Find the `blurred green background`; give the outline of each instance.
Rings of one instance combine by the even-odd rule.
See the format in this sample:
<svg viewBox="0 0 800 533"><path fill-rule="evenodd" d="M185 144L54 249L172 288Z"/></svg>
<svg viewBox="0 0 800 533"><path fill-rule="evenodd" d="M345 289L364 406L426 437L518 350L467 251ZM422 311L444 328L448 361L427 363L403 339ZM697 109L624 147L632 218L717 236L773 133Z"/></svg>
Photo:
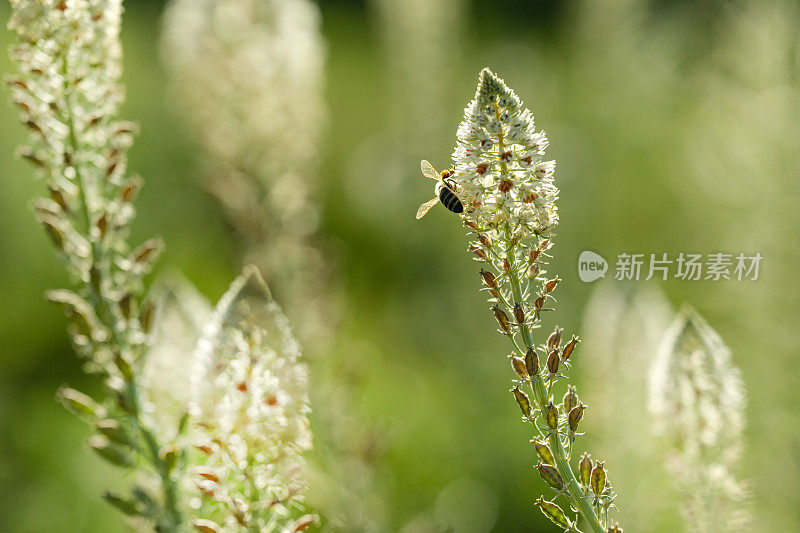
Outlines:
<svg viewBox="0 0 800 533"><path fill-rule="evenodd" d="M473 94L478 70L489 65L523 98L551 139L548 156L557 160L561 218L551 271L565 279L559 288L558 309L547 321L580 334L582 310L594 286L577 280L575 263L581 250L593 249L612 261L618 253L760 252L764 257L759 281L640 281L663 289L672 303L691 302L730 345L749 392L743 477L751 481L758 531L800 531L800 445L797 311L800 222L800 23L795 3L768 1L446 2L444 16L453 15L446 39L439 40L442 73L420 71L409 83L395 63L405 50L383 34L382 20L373 3L322 1L323 29L328 48L326 97L330 112L320 182L321 236L331 253L334 287L343 304L330 355L352 363L358 372L357 413L379 426L385 447L377 466L377 491L387 506L386 529L396 531L415 521L450 522L457 531L553 531L531 502L545 487L534 471L529 432L510 397L505 341L494 330L459 224L440 208L418 223L411 215L430 194L430 184L419 177L418 160L426 157L442 168L448 163L462 109ZM25 134L10 105L0 105L0 295L0 531L123 531L117 516L98 496L119 476L92 455L85 445L87 429L54 402L54 390L63 383L92 390L68 344L61 311L43 301L43 290L69 283L27 206L42 191L29 167L11 156ZM142 124L129 166L146 178L134 234L138 238L161 234L168 247L160 265L175 265L215 301L240 268L231 231L217 205L198 185L198 159L183 122L167 97L158 46L162 1L127 2L123 33L128 100L123 115ZM674 531L676 506L669 513L630 531ZM620 485L622 514L637 498ZM603 386L613 390L636 385L611 378ZM587 397L587 422L602 407ZM611 479L624 465L608 464ZM4 30L0 44L9 45L12 35ZM0 72L12 71L3 53ZM9 6L3 3L0 18L7 21ZM624 426L612 438L626 441ZM592 450L591 434L579 446Z"/></svg>

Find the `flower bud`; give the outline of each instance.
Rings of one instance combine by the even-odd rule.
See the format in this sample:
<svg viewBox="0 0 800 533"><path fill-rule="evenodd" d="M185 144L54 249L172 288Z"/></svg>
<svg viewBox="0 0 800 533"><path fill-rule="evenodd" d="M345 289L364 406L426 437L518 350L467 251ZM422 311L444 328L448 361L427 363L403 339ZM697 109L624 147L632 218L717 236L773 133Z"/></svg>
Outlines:
<svg viewBox="0 0 800 533"><path fill-rule="evenodd" d="M492 244L488 237L484 234L479 235L479 239L482 245L487 248L491 248Z"/></svg>
<svg viewBox="0 0 800 533"><path fill-rule="evenodd" d="M584 452L579 464L579 475L581 484L587 487L590 485L591 476L591 472L593 467L592 462L588 453Z"/></svg>
<svg viewBox="0 0 800 533"><path fill-rule="evenodd" d="M503 260L502 267L504 272L506 273L510 273L511 271L511 264L508 260L507 258Z"/></svg>
<svg viewBox="0 0 800 533"><path fill-rule="evenodd" d="M490 288L496 288L497 286L496 279L495 275L491 272L483 269L480 269L480 274L486 286Z"/></svg>
<svg viewBox="0 0 800 533"><path fill-rule="evenodd" d="M564 486L563 479L555 467L549 464L546 464L540 461L535 467L538 471L540 476L552 487L560 492Z"/></svg>
<svg viewBox="0 0 800 533"><path fill-rule="evenodd" d="M525 361L521 357L517 357L512 355L510 357L512 368L516 374L521 378L519 379L527 380L529 377Z"/></svg>
<svg viewBox="0 0 800 533"><path fill-rule="evenodd" d="M516 320L518 324L522 325L525 321L525 314L523 308L519 303L515 303L513 310L514 315Z"/></svg>
<svg viewBox="0 0 800 533"><path fill-rule="evenodd" d="M515 399L519 406L522 412L525 417L530 418L532 413L531 403L527 394L520 390L519 386L515 386L511 390L514 395Z"/></svg>
<svg viewBox="0 0 800 533"><path fill-rule="evenodd" d="M569 413L573 408L577 406L578 402L578 397L575 386L569 385L568 389L563 398L563 405L565 413Z"/></svg>
<svg viewBox="0 0 800 533"><path fill-rule="evenodd" d="M548 517L554 524L565 530L573 530L573 523L568 519L561 508L556 504L545 500L541 496L536 500L535 505L540 508L544 515Z"/></svg>
<svg viewBox="0 0 800 533"><path fill-rule="evenodd" d="M543 463L551 465L555 465L554 457L548 445L545 441L541 441L537 439L534 439L530 442L533 442L536 451L539 458Z"/></svg>
<svg viewBox="0 0 800 533"><path fill-rule="evenodd" d="M541 252L537 249L532 249L529 254L528 261L528 262L532 264L536 262Z"/></svg>
<svg viewBox="0 0 800 533"><path fill-rule="evenodd" d="M552 400L549 400L545 408L545 414L546 422L548 426L551 430L557 430L558 426L558 411L557 407L553 404Z"/></svg>
<svg viewBox="0 0 800 533"><path fill-rule="evenodd" d="M606 473L603 462L598 461L598 462L591 471L590 488L595 495L600 495L605 490L606 482Z"/></svg>
<svg viewBox="0 0 800 533"><path fill-rule="evenodd" d="M552 350L548 356L547 363L548 369L552 375L558 372L560 361L559 354L557 350Z"/></svg>
<svg viewBox="0 0 800 533"><path fill-rule="evenodd" d="M529 266L527 270L526 275L528 279L534 279L538 276L540 269L538 263L534 263Z"/></svg>
<svg viewBox="0 0 800 533"><path fill-rule="evenodd" d="M549 349L558 349L560 346L563 328L556 327L550 335L547 340L547 345Z"/></svg>
<svg viewBox="0 0 800 533"><path fill-rule="evenodd" d="M525 364L527 372L530 377L534 377L538 375L539 371L539 362L538 355L533 347L529 347L526 353L525 358Z"/></svg>
<svg viewBox="0 0 800 533"><path fill-rule="evenodd" d="M587 407L581 403L569 411L568 418L568 424L571 432L576 432L579 424L582 419L584 410Z"/></svg>
<svg viewBox="0 0 800 533"><path fill-rule="evenodd" d="M509 319L506 313L497 306L495 305L492 309L501 330L506 333L510 333L511 329Z"/></svg>
<svg viewBox="0 0 800 533"><path fill-rule="evenodd" d="M578 343L581 342L577 336L573 335L572 338L563 349L562 358L564 361L568 360Z"/></svg>

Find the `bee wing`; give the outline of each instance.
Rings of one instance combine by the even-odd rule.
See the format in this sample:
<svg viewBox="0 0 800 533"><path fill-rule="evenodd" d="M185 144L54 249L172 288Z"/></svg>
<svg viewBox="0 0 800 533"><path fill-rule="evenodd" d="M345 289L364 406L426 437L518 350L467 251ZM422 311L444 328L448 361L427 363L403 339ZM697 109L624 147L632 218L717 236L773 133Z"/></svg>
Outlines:
<svg viewBox="0 0 800 533"><path fill-rule="evenodd" d="M422 174L427 177L436 180L440 180L440 175L429 161L425 160L422 160L420 165L421 167Z"/></svg>
<svg viewBox="0 0 800 533"><path fill-rule="evenodd" d="M435 197L429 201L422 204L419 208L416 214L416 220L420 219L439 201L439 197Z"/></svg>

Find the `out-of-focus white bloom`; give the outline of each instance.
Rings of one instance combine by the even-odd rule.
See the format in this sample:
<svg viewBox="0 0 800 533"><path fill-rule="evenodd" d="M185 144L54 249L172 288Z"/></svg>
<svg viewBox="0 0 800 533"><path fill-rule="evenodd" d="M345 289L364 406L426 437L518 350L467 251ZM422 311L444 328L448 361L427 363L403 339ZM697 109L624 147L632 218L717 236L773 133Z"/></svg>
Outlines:
<svg viewBox="0 0 800 533"><path fill-rule="evenodd" d="M625 487L615 502L619 507L620 521L633 530L669 528L676 525L661 522L672 518L669 507L673 503L668 496L675 492L669 481L665 483L663 472L651 466L661 461L662 451L653 440L647 409L648 390L646 376L674 313L664 294L658 289L642 285L628 285L617 282L600 282L592 292L583 316L581 373L584 396L593 400L590 406L592 415L584 422L598 454L614 465L614 477L619 486ZM624 428L624 439L619 436L620 428Z"/></svg>
<svg viewBox="0 0 800 533"><path fill-rule="evenodd" d="M475 97L467 106L457 134L458 143L452 156L455 168L456 191L465 208L463 217L491 239L507 223L516 239L523 239L533 234L546 236L558 223L556 203L559 191L552 180L556 162L543 160L548 141L544 133L535 131L533 114L504 82L486 67L481 73Z"/></svg>
<svg viewBox="0 0 800 533"><path fill-rule="evenodd" d="M665 335L658 356L651 365L649 406L654 419L656 432L664 437L674 450L669 465L677 484L686 492L685 512L688 529L696 532L717 530L724 531L740 530L747 519L747 512L743 504L746 494L744 485L735 478L734 471L741 456L744 421L745 393L740 373L731 360L730 352L716 332L691 307L683 306Z"/></svg>
<svg viewBox="0 0 800 533"><path fill-rule="evenodd" d="M173 80L174 97L207 155L206 184L222 204L245 249L246 260L259 266L303 338L322 336L330 320L330 309L320 303L325 297L325 260L311 241L320 217L313 198L320 161L320 140L327 124L323 93L324 46L320 30L321 20L317 6L309 0L172 0L165 14L162 54Z"/></svg>
<svg viewBox="0 0 800 533"><path fill-rule="evenodd" d="M198 448L205 452L205 463L195 471L196 485L207 496L199 514L221 525L224 531L238 531L242 524L260 531L271 531L293 526L292 512L302 500L305 483L303 453L311 447L307 374L298 345L291 333L286 320L255 267L247 267L219 302L197 347L192 375L192 412Z"/></svg>
<svg viewBox="0 0 800 533"><path fill-rule="evenodd" d="M149 349L142 372L140 381L150 414L156 419L156 427L175 429L181 417L188 412L190 397L190 383L187 370L192 364L192 354L199 340L204 325L211 315L211 306L204 296L200 294L191 282L178 273L157 279L151 292L151 298L157 310Z"/></svg>

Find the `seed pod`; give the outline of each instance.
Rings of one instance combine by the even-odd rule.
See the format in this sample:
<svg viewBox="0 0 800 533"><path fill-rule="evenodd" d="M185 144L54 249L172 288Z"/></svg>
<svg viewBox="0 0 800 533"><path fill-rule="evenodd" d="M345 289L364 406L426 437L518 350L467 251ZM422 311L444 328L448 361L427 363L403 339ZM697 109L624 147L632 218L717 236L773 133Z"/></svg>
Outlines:
<svg viewBox="0 0 800 533"><path fill-rule="evenodd" d="M513 310L514 315L516 320L518 324L522 325L525 321L525 314L523 308L519 303L515 303Z"/></svg>
<svg viewBox="0 0 800 533"><path fill-rule="evenodd" d="M130 364L124 355L119 352L114 352L114 361L115 365L124 379L127 381L134 381L134 372Z"/></svg>
<svg viewBox="0 0 800 533"><path fill-rule="evenodd" d="M598 461L598 462L591 471L590 488L595 495L600 495L604 491L606 484L606 473L603 462Z"/></svg>
<svg viewBox="0 0 800 533"><path fill-rule="evenodd" d="M59 205L60 208L66 212L69 212L69 206L65 196L64 197L63 191L49 184L48 189L50 198Z"/></svg>
<svg viewBox="0 0 800 533"><path fill-rule="evenodd" d="M41 217L40 221L52 243L58 250L63 251L64 247L65 235L63 231L59 226L57 220L53 217L47 216L49 217Z"/></svg>
<svg viewBox="0 0 800 533"><path fill-rule="evenodd" d="M492 244L488 237L484 234L479 235L479 239L482 245L487 248L491 248Z"/></svg>
<svg viewBox="0 0 800 533"><path fill-rule="evenodd" d="M132 441L128 433L116 420L110 419L104 419L102 420L98 420L95 424L96 430L111 441L121 445L130 446Z"/></svg>
<svg viewBox="0 0 800 533"><path fill-rule="evenodd" d="M132 457L122 448L110 442L107 437L100 435L94 435L89 440L90 447L101 457L113 465L123 467L131 467L134 463Z"/></svg>
<svg viewBox="0 0 800 533"><path fill-rule="evenodd" d="M509 319L506 313L497 306L495 305L492 309L501 330L506 333L510 333L511 329Z"/></svg>
<svg viewBox="0 0 800 533"><path fill-rule="evenodd" d="M529 254L528 261L531 264L536 262L541 252L537 249L532 249Z"/></svg>
<svg viewBox="0 0 800 533"><path fill-rule="evenodd" d="M553 523L565 530L573 530L573 523L566 517L562 509L556 504L545 500L541 496L536 500L535 505L540 508L544 515L548 517Z"/></svg>
<svg viewBox="0 0 800 533"><path fill-rule="evenodd" d="M487 254L481 249L476 249L471 251L482 261L486 261L487 259Z"/></svg>
<svg viewBox="0 0 800 533"><path fill-rule="evenodd" d="M571 432L576 432L579 424L582 419L584 409L585 411L586 406L581 403L569 411L568 417L568 421L569 427Z"/></svg>
<svg viewBox="0 0 800 533"><path fill-rule="evenodd" d="M541 252L549 250L552 245L551 241L548 239L543 239L545 240L541 241L538 247Z"/></svg>
<svg viewBox="0 0 800 533"><path fill-rule="evenodd" d="M539 372L539 362L538 355L533 347L529 347L526 353L525 358L525 364L528 375L532 377L537 376Z"/></svg>
<svg viewBox="0 0 800 533"><path fill-rule="evenodd" d="M519 406L522 412L525 417L530 418L532 413L531 403L527 394L520 390L519 386L515 386L511 390L514 395L515 399Z"/></svg>
<svg viewBox="0 0 800 533"><path fill-rule="evenodd" d="M500 293L495 289L489 289L489 291L492 297L499 300L500 298Z"/></svg>
<svg viewBox="0 0 800 533"><path fill-rule="evenodd" d="M110 492L105 492L101 497L108 503L124 514L130 516L136 516L142 514L142 512L137 504L138 502L130 500L124 499Z"/></svg>
<svg viewBox="0 0 800 533"><path fill-rule="evenodd" d="M194 468L194 472L201 477L210 481L217 482L219 481L219 477L211 467L203 466L199 466Z"/></svg>
<svg viewBox="0 0 800 533"><path fill-rule="evenodd" d="M569 385L568 389L563 398L563 402L564 412L569 413L573 408L577 406L579 401L575 386Z"/></svg>
<svg viewBox="0 0 800 533"><path fill-rule="evenodd" d="M527 370L525 361L521 357L517 357L512 355L510 358L513 370L521 379L525 380L529 379L529 375Z"/></svg>
<svg viewBox="0 0 800 533"><path fill-rule="evenodd" d="M549 400L545 408L545 414L546 422L548 426L551 430L557 430L558 426L558 411L557 407L553 404L552 400Z"/></svg>
<svg viewBox="0 0 800 533"><path fill-rule="evenodd" d="M129 292L125 292L120 298L118 302L119 308L122 315L125 319L129 319L131 315L132 294Z"/></svg>
<svg viewBox="0 0 800 533"><path fill-rule="evenodd" d="M503 260L502 267L504 272L506 273L510 273L511 271L511 264L508 260L507 258Z"/></svg>
<svg viewBox="0 0 800 533"><path fill-rule="evenodd" d="M548 293L552 292L556 287L561 280L559 278L555 278L550 280L545 283L545 292Z"/></svg>
<svg viewBox="0 0 800 533"><path fill-rule="evenodd" d="M528 268L526 274L527 278L532 280L536 278L538 275L540 270L539 267L538 263L532 263Z"/></svg>
<svg viewBox="0 0 800 533"><path fill-rule="evenodd" d="M535 467L538 471L540 475L550 486L559 491L561 491L564 486L563 479L555 467L549 464L546 464L540 461Z"/></svg>
<svg viewBox="0 0 800 533"><path fill-rule="evenodd" d="M219 533L221 530L220 526L216 523L210 520L206 519L193 519L191 523L194 528L201 533Z"/></svg>
<svg viewBox="0 0 800 533"><path fill-rule="evenodd" d="M613 526L609 526L607 529L607 533L623 533L623 529L622 529L617 522Z"/></svg>
<svg viewBox="0 0 800 533"><path fill-rule="evenodd" d="M539 458L543 463L551 465L555 465L554 457L547 443L543 441L536 439L532 440L536 451Z"/></svg>
<svg viewBox="0 0 800 533"><path fill-rule="evenodd" d="M163 446L159 451L159 457L162 461L165 469L167 473L171 472L177 462L180 455L180 449L173 445Z"/></svg>
<svg viewBox="0 0 800 533"><path fill-rule="evenodd" d="M560 361L559 354L557 350L552 350L548 356L547 363L548 369L552 375L558 372Z"/></svg>
<svg viewBox="0 0 800 533"><path fill-rule="evenodd" d="M150 239L142 244L133 251L133 258L134 262L140 264L145 264L153 261L162 248L163 248L162 243L159 239Z"/></svg>
<svg viewBox="0 0 800 533"><path fill-rule="evenodd" d="M534 307L536 311L538 311L542 309L544 305L545 301L545 297L538 297L534 302Z"/></svg>
<svg viewBox="0 0 800 533"><path fill-rule="evenodd" d="M584 452L579 464L579 473L581 484L587 487L590 485L591 476L591 472L593 467L592 462L588 453Z"/></svg>
<svg viewBox="0 0 800 533"><path fill-rule="evenodd" d="M581 342L577 336L573 335L571 340L567 344L564 348L562 355L562 359L565 361L568 360L578 343Z"/></svg>
<svg viewBox="0 0 800 533"><path fill-rule="evenodd" d="M142 329L144 333L149 333L151 329L152 325L152 320L154 315L155 307L151 301L146 301L142 306L141 311L139 317L139 321Z"/></svg>
<svg viewBox="0 0 800 533"><path fill-rule="evenodd" d="M294 532L296 533L304 531L316 523L316 517L313 515L304 515L297 520L294 525Z"/></svg>
<svg viewBox="0 0 800 533"><path fill-rule="evenodd" d="M132 203L138 195L140 190L141 190L142 184L141 180L131 179L122 187L119 197L122 203ZM106 171L107 177L113 173L117 165L116 160L115 162L110 163Z"/></svg>
<svg viewBox="0 0 800 533"><path fill-rule="evenodd" d="M550 335L547 340L547 344L549 349L558 349L560 346L563 328L556 327Z"/></svg>
<svg viewBox="0 0 800 533"><path fill-rule="evenodd" d="M480 274L483 280L487 287L492 288L496 288L497 286L496 279L495 275L491 272L483 269L481 269Z"/></svg>
<svg viewBox="0 0 800 533"><path fill-rule="evenodd" d="M57 393L57 398L64 406L68 410L77 416L95 418L104 415L105 410L88 396L76 390L66 387L61 387Z"/></svg>

